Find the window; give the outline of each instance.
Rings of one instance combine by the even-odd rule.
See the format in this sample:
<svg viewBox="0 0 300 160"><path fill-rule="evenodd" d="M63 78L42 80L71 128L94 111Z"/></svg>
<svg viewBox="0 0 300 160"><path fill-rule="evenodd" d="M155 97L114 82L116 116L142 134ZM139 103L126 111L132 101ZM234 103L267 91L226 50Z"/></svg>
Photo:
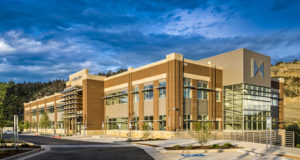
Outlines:
<svg viewBox="0 0 300 160"><path fill-rule="evenodd" d="M127 130L128 128L128 118L126 117L120 117L118 118L111 118L107 119L107 129L112 130L116 129L121 130Z"/></svg>
<svg viewBox="0 0 300 160"><path fill-rule="evenodd" d="M184 118L183 127L184 130L190 130L190 124L191 126L190 121L190 115L184 115L183 118Z"/></svg>
<svg viewBox="0 0 300 160"><path fill-rule="evenodd" d="M191 89L188 87L191 86L191 79L185 78L184 79L184 87L183 91L184 93L183 94L184 98L191 98Z"/></svg>
<svg viewBox="0 0 300 160"><path fill-rule="evenodd" d="M34 117L37 113L36 112L36 110L32 110L32 114Z"/></svg>
<svg viewBox="0 0 300 160"><path fill-rule="evenodd" d="M44 113L45 111L43 107L42 109L39 110L39 115L45 114Z"/></svg>
<svg viewBox="0 0 300 160"><path fill-rule="evenodd" d="M199 81L198 79L197 83L197 87L200 88L207 88L208 84L207 86L207 82L203 81Z"/></svg>
<svg viewBox="0 0 300 160"><path fill-rule="evenodd" d="M191 86L191 79L185 78L184 79L184 87L187 86Z"/></svg>
<svg viewBox="0 0 300 160"><path fill-rule="evenodd" d="M144 85L144 100L152 100L153 98L153 84L151 83L152 84Z"/></svg>
<svg viewBox="0 0 300 160"><path fill-rule="evenodd" d="M54 106L47 106L47 112L50 113L54 113Z"/></svg>
<svg viewBox="0 0 300 160"><path fill-rule="evenodd" d="M160 115L159 118L159 130L166 130L166 115Z"/></svg>
<svg viewBox="0 0 300 160"><path fill-rule="evenodd" d="M129 96L125 95L127 96L124 95L120 97L120 104L124 103L128 103L127 98Z"/></svg>
<svg viewBox="0 0 300 160"><path fill-rule="evenodd" d="M144 116L143 130L153 130L153 116Z"/></svg>
<svg viewBox="0 0 300 160"><path fill-rule="evenodd" d="M206 90L202 90L198 89L197 92L197 99L203 100L207 100L207 91Z"/></svg>
<svg viewBox="0 0 300 160"><path fill-rule="evenodd" d="M134 102L139 102L139 93L134 93Z"/></svg>
<svg viewBox="0 0 300 160"><path fill-rule="evenodd" d="M134 102L139 102L139 91L138 93L139 89L139 86L135 86L133 89L134 92L133 95Z"/></svg>
<svg viewBox="0 0 300 160"><path fill-rule="evenodd" d="M114 105L119 104L128 103L128 93L127 89L120 89L122 90L118 90L113 92L106 93L106 98L105 102L107 106L110 105Z"/></svg>
<svg viewBox="0 0 300 160"><path fill-rule="evenodd" d="M221 98L220 91L216 91L216 101L219 102L221 101Z"/></svg>
<svg viewBox="0 0 300 160"><path fill-rule="evenodd" d="M139 117L134 117L133 120L132 126L132 130L139 130Z"/></svg>
<svg viewBox="0 0 300 160"><path fill-rule="evenodd" d="M160 82L159 80L159 87L162 87L160 88L159 89L159 98L165 98L166 96L166 90L165 85L166 87L166 81L165 80L161 80Z"/></svg>
<svg viewBox="0 0 300 160"><path fill-rule="evenodd" d="M184 98L191 98L191 89L189 88L184 88L184 96L183 94Z"/></svg>

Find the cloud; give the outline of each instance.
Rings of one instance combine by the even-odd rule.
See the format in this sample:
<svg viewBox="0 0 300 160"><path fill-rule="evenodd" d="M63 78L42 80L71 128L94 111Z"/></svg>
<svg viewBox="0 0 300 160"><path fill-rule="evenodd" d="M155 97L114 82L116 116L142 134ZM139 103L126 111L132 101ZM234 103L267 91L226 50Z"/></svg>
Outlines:
<svg viewBox="0 0 300 160"><path fill-rule="evenodd" d="M3 39L0 39L0 54L4 54L9 53L14 51L15 49L6 43L5 42Z"/></svg>
<svg viewBox="0 0 300 160"><path fill-rule="evenodd" d="M196 0L186 1L160 1L156 0L146 1L135 1L129 0L117 2L113 1L100 2L96 0L90 1L81 0L75 1L39 1L15 1L3 0L0 6L0 80L5 81L13 79L19 82L26 81L46 81L60 78L67 79L68 75L84 68L88 68L94 74L120 68L137 67L166 58L166 54L174 52L182 53L187 58L195 60L243 47L257 51L271 56L273 63L283 59L300 58L299 48L300 44L299 32L300 21L297 21L298 12L294 2L284 4L284 8L275 12L269 9L281 3L269 0L263 1L247 1L239 2L232 0L224 2L219 0L213 1L200 1Z"/></svg>

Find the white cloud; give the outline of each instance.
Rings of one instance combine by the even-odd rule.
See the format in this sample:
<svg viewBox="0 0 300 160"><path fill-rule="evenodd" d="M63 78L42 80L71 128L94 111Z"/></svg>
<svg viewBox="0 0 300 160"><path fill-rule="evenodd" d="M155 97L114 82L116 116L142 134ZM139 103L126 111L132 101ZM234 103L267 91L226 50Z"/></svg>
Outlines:
<svg viewBox="0 0 300 160"><path fill-rule="evenodd" d="M0 54L4 54L9 53L15 51L15 49L9 45L3 40L5 39L0 39Z"/></svg>

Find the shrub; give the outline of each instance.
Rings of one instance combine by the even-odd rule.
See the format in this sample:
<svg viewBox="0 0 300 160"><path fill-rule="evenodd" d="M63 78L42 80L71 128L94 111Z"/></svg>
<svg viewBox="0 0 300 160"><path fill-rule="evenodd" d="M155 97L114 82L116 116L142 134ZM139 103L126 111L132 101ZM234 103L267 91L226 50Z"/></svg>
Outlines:
<svg viewBox="0 0 300 160"><path fill-rule="evenodd" d="M203 147L208 141L208 139L211 134L211 132L212 128L211 123L207 122L194 122L193 125L194 130L196 131L194 136L195 136L196 141Z"/></svg>
<svg viewBox="0 0 300 160"><path fill-rule="evenodd" d="M300 148L300 144L298 144L297 143L296 148Z"/></svg>
<svg viewBox="0 0 300 160"><path fill-rule="evenodd" d="M223 146L226 148L234 146L230 143L225 143Z"/></svg>
<svg viewBox="0 0 300 160"><path fill-rule="evenodd" d="M217 144L213 144L212 147L213 148L219 148L221 147Z"/></svg>
<svg viewBox="0 0 300 160"><path fill-rule="evenodd" d="M184 148L188 150L193 149L193 145L189 145Z"/></svg>
<svg viewBox="0 0 300 160"><path fill-rule="evenodd" d="M21 144L20 148L21 147L26 148L28 147L32 147L30 145L25 143L26 144Z"/></svg>
<svg viewBox="0 0 300 160"><path fill-rule="evenodd" d="M180 145L174 145L173 148L176 149L180 149Z"/></svg>

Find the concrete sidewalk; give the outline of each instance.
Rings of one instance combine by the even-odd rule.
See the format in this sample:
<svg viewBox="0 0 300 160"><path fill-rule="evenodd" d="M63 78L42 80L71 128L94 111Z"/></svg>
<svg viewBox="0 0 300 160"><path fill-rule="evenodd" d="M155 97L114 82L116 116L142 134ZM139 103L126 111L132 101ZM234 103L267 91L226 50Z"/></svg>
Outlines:
<svg viewBox="0 0 300 160"><path fill-rule="evenodd" d="M280 155L286 155L294 157L298 157L300 160L300 150L299 148L295 148L283 147L273 145L271 149L269 149L267 153L266 150L266 145L264 144L237 141L223 140L211 140L206 144L208 145L217 144L222 145L226 143L232 143L230 144L236 145L243 148L242 150L254 153L263 154L267 157L273 155L273 156ZM171 147L175 145L188 146L188 145L199 146L199 143L192 139L178 139L174 140L154 141L148 141L140 142L141 144L145 144L163 147Z"/></svg>

